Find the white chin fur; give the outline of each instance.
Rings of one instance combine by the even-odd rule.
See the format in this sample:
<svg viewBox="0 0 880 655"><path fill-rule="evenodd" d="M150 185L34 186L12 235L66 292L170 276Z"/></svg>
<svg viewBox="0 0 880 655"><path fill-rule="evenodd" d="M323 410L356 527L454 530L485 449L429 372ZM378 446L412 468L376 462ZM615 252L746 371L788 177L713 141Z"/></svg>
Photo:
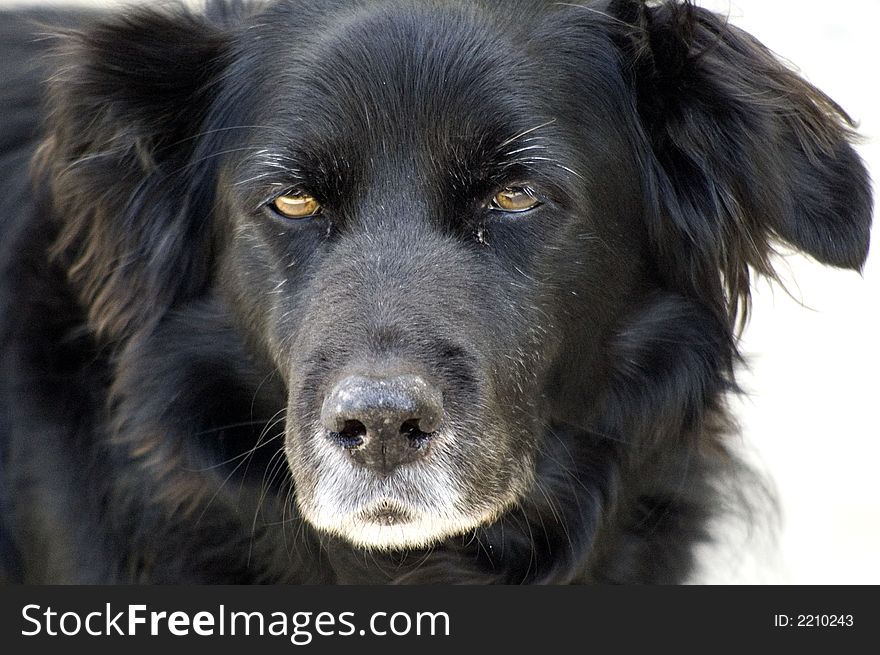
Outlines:
<svg viewBox="0 0 880 655"><path fill-rule="evenodd" d="M448 519L410 513L406 521L396 521L390 524L369 518L370 511L344 516L328 516L328 512L319 512L317 516L307 516L308 520L318 529L342 538L359 547L384 551L408 549L416 549L428 547L445 538L463 534L497 518L498 512L492 512L482 516L461 516L455 519ZM387 502L376 506L388 506Z"/></svg>
<svg viewBox="0 0 880 655"><path fill-rule="evenodd" d="M436 440L431 465L409 465L398 468L387 479L379 479L372 473L353 464L340 449L318 434L315 439L318 458L314 483L301 486L307 493L297 493L297 500L303 517L317 529L342 538L357 546L384 551L428 547L447 537L460 535L497 519L503 510L514 503L520 489L506 489L501 498L480 507L470 506L459 491L460 481L450 458L444 456L444 441L454 441L452 434Z"/></svg>

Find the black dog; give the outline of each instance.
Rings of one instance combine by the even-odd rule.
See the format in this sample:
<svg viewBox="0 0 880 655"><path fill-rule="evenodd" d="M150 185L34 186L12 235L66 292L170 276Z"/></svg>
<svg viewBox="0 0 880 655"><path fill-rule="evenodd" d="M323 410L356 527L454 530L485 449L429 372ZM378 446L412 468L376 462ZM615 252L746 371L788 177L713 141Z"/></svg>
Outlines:
<svg viewBox="0 0 880 655"><path fill-rule="evenodd" d="M0 154L2 165L2 413L0 417L0 579L33 582L674 582L686 579L724 484L740 467L724 445L730 422L723 405L738 359L736 335L748 303L750 272L771 275L771 241L786 241L829 265L858 269L866 258L872 205L866 170L851 146L851 121L834 102L779 63L761 44L712 13L685 3L612 0L582 6L538 0L505 3L397 0L368 3L283 0L263 6L216 2L200 13L141 10L116 16L3 13Z"/></svg>

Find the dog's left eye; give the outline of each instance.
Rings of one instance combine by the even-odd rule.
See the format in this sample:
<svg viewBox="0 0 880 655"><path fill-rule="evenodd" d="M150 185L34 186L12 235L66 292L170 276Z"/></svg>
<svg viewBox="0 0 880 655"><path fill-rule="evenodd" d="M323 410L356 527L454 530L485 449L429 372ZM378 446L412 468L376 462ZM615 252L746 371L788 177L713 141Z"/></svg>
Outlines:
<svg viewBox="0 0 880 655"><path fill-rule="evenodd" d="M519 213L531 210L542 204L535 192L532 188L525 186L517 186L513 187L507 187L496 193L488 205L490 209L511 213Z"/></svg>
<svg viewBox="0 0 880 655"><path fill-rule="evenodd" d="M313 196L303 193L292 193L279 196L272 201L271 206L276 213L285 218L292 219L302 219L311 217L317 215L321 209L321 205Z"/></svg>

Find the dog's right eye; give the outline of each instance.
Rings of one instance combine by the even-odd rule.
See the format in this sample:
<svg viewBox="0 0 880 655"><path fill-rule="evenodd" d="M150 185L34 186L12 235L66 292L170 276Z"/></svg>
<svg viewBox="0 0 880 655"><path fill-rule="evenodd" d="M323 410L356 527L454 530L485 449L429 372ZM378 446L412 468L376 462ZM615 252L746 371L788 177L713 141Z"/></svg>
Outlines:
<svg viewBox="0 0 880 655"><path fill-rule="evenodd" d="M284 218L293 219L304 219L317 215L321 211L321 206L317 199L310 195L303 193L291 193L276 197L270 204L273 211Z"/></svg>
<svg viewBox="0 0 880 655"><path fill-rule="evenodd" d="M509 213L523 213L535 208L542 204L535 192L531 187L524 186L518 187L507 187L498 192L492 199L488 206L492 210Z"/></svg>

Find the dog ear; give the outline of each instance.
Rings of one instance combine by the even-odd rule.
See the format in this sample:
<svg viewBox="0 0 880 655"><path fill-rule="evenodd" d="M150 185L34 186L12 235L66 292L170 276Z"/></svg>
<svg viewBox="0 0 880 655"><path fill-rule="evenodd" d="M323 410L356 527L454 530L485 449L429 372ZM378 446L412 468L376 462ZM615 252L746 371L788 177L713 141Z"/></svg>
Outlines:
<svg viewBox="0 0 880 655"><path fill-rule="evenodd" d="M749 267L772 277L770 240L777 238L830 265L860 270L867 255L872 206L867 170L853 148L853 122L839 106L784 65L761 43L712 12L672 0L650 5L641 0L612 0L607 9L615 39L623 50L624 68L631 78L645 139L653 155L653 169L648 185L658 210L652 220L651 233L660 254L659 269L671 271L692 288L704 286L712 271L721 270L728 299L726 310L736 316L738 300L748 301Z"/></svg>
<svg viewBox="0 0 880 655"><path fill-rule="evenodd" d="M207 215L212 205L213 168L200 149L200 134L225 64L228 38L220 22L180 10L169 13L140 9L117 18L106 19L60 35L60 45L55 54L61 66L49 89L49 131L38 158L38 173L49 188L52 213L60 228L53 248L87 309L91 327L99 335L118 340L148 325L181 298L196 294L207 278Z"/></svg>

